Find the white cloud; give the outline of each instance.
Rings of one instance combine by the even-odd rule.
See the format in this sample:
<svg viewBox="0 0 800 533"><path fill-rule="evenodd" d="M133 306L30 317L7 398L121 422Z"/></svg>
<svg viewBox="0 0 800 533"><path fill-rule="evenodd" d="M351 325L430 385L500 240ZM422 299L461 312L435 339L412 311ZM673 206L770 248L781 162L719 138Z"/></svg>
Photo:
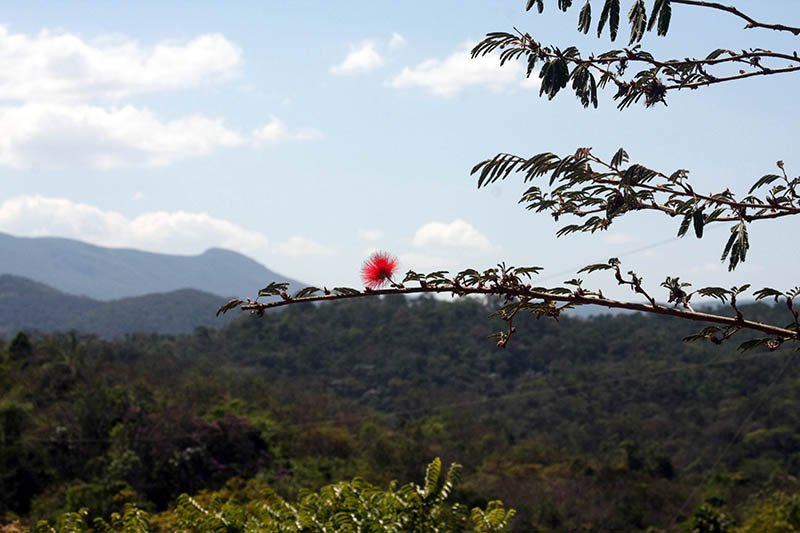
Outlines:
<svg viewBox="0 0 800 533"><path fill-rule="evenodd" d="M330 255L332 250L310 239L298 236L294 236L283 242L275 243L272 247L272 251L276 253L293 257L309 256Z"/></svg>
<svg viewBox="0 0 800 533"><path fill-rule="evenodd" d="M309 128L304 128L296 130L290 130L283 121L274 116L272 116L269 122L258 128L253 133L253 138L256 143L265 143L276 142L285 140L304 141L319 139L323 137L322 133L315 129Z"/></svg>
<svg viewBox="0 0 800 533"><path fill-rule="evenodd" d="M479 251L488 251L492 249L490 241L469 223L461 219L457 219L449 223L437 222L431 222L422 226L416 231L412 241L415 246L420 247L433 246L465 249Z"/></svg>
<svg viewBox="0 0 800 533"><path fill-rule="evenodd" d="M383 65L383 59L377 50L377 44L373 41L367 40L352 49L341 63L333 66L329 69L332 74L341 75L345 75L356 74L373 70Z"/></svg>
<svg viewBox="0 0 800 533"><path fill-rule="evenodd" d="M60 100L83 101L93 98L118 99L134 93L180 89L215 80L226 79L234 75L242 60L240 49L221 34L203 34L183 43L162 42L152 46L143 46L137 41L126 38L93 42L87 42L74 34L43 31L34 36L12 32L0 25L0 99L29 101L34 100Z"/></svg>
<svg viewBox="0 0 800 533"><path fill-rule="evenodd" d="M497 91L520 86L527 88L538 86L537 80L526 79L523 64L512 60L501 67L497 56L482 56L472 59L469 54L474 43L464 43L460 49L442 60L428 59L413 67L406 67L388 83L395 88L422 87L439 96L452 96L468 86L484 86Z"/></svg>
<svg viewBox="0 0 800 533"><path fill-rule="evenodd" d="M226 128L221 120L195 115L163 121L147 110L139 109L129 105L108 109L86 105L40 104L30 103L17 107L0 108L0 164L20 168L43 167L90 167L104 169L125 166L162 166L184 158L206 154L218 147L240 145L244 141L238 134Z"/></svg>
<svg viewBox="0 0 800 533"><path fill-rule="evenodd" d="M403 35L397 32L393 32L389 40L389 49L395 49L404 46L407 42Z"/></svg>
<svg viewBox="0 0 800 533"><path fill-rule="evenodd" d="M367 241L375 241L380 240L383 236L383 232L376 229L363 228L358 230L358 235L359 239Z"/></svg>
<svg viewBox="0 0 800 533"><path fill-rule="evenodd" d="M117 212L103 210L97 207L63 198L56 198L37 196L21 196L7 200L0 205L0 231L25 236L56 236L74 238L108 247L130 247L161 253L196 254L212 247L222 247L252 256L264 256L268 251L269 240L263 234L246 229L229 221L213 217L206 213L156 211L129 218Z"/></svg>

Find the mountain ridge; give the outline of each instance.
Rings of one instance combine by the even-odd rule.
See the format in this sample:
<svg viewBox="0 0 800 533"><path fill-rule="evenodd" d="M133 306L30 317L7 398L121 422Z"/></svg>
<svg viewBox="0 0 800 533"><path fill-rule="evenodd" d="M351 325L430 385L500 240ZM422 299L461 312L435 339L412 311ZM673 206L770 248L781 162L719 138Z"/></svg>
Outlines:
<svg viewBox="0 0 800 533"><path fill-rule="evenodd" d="M210 248L198 255L178 255L149 252L131 248L110 248L61 237L18 237L0 231L0 274L11 274L39 282L69 294L105 301L190 288L225 298L254 294L262 287L272 281L303 285L296 281L270 270L253 259L233 251L221 248Z"/></svg>
<svg viewBox="0 0 800 533"><path fill-rule="evenodd" d="M9 336L20 330L48 333L72 331L112 338L134 333L151 333L175 335L192 333L197 327L220 327L238 315L215 317L215 311L225 300L216 295L189 288L105 301L69 294L39 282L11 274L0 274L0 336Z"/></svg>

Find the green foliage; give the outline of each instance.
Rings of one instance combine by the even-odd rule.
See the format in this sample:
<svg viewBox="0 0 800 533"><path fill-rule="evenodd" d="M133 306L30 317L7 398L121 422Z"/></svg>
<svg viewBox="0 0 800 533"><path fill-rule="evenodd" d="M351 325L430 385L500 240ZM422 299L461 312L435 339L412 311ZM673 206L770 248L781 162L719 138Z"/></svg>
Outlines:
<svg viewBox="0 0 800 533"><path fill-rule="evenodd" d="M744 523L739 527L735 529L736 533L791 533L800 531L800 493L791 496L778 492L756 502L748 509Z"/></svg>
<svg viewBox="0 0 800 533"><path fill-rule="evenodd" d="M686 530L690 533L727 533L731 531L732 521L726 514L719 509L708 503L704 503L693 514L686 525Z"/></svg>
<svg viewBox="0 0 800 533"><path fill-rule="evenodd" d="M583 57L577 48L571 47L564 50L535 41L529 33L490 32L472 51L473 58L499 51L500 63L521 59L527 62L528 77L532 74L538 62L542 64L539 75L541 82L540 95L545 94L551 99L566 86L566 79L574 80L572 88L584 107L597 106L597 99L585 97L598 87L602 88L611 83L617 88L613 97L621 110L642 100L649 107L665 100L668 91L684 88L695 88L751 77L800 71L800 59L790 50L783 52L756 47L738 52L727 50L714 50L706 56L658 59L640 47L646 32L656 30L657 36L667 36L672 18L672 3L727 12L747 21L747 28L759 28L800 34L800 28L781 24L767 24L753 19L736 8L712 2L688 2L669 0L630 0L627 18L630 29L628 48L621 50L616 49ZM615 41L618 35L622 5L620 0L597 0L602 3L596 29L597 37L601 38L607 26L610 40ZM579 12L577 30L587 34L592 24L592 0L585 0ZM535 4L539 13L544 11L544 0L526 3L529 11ZM739 75L731 75L723 69L731 64L739 67ZM558 9L566 12L574 3L559 0ZM641 67L631 75L627 72L637 67ZM647 3L652 6L648 17Z"/></svg>
<svg viewBox="0 0 800 533"><path fill-rule="evenodd" d="M498 499L516 510L510 529L525 532L536 528L618 530L665 526L696 487L711 487L711 472L726 474L724 513L742 525L748 499L763 490L800 490L792 479L800 476L800 434L796 430L798 367L784 350L744 355L700 345L672 344L667 353L657 347L694 329L681 321L635 315L544 321L525 311L514 319L519 330L505 352L498 352L484 340L492 332L485 315L507 307L501 302L410 300L395 298L286 309L263 320L238 320L227 328L178 338L141 336L113 342L66 336L32 340L34 356L24 364L5 361L5 380L13 385L0 391L4 428L2 506L30 523L45 517L55 529L62 514L88 507L84 522L97 530L99 517L117 529L131 504L149 513L152 530L176 530L178 517L173 507L179 494L190 493L208 521L245 525L251 516L259 520L258 501L267 500L286 517L333 499L342 479L361 479L348 497L397 493L423 510L442 508L441 520L459 519L479 531L477 506L490 523L502 525L504 517L488 503ZM786 313L785 307L739 305L753 319L771 321ZM534 271L504 267L490 271L489 277L517 276L523 285ZM425 464L434 456L449 457L467 467L460 470ZM187 521L194 507L180 499ZM743 419L748 421L739 438L732 438ZM463 278L483 278L483 272L467 272ZM563 494L580 494L580 505Z"/></svg>
<svg viewBox="0 0 800 533"><path fill-rule="evenodd" d="M184 494L177 500L178 527L185 531L221 532L269 531L290 533L304 531L331 531L344 532L371 531L394 532L416 531L467 532L472 531L484 533L508 531L515 511L505 508L500 501L491 501L485 510L475 506L468 518L464 505L446 503L458 478L459 465L452 465L442 482L440 478L441 462L438 458L428 465L423 486L412 483L399 486L393 481L387 489L381 489L358 478L322 487L318 492L302 491L296 502L288 502L270 491L256 505L227 501L203 506L196 499Z"/></svg>

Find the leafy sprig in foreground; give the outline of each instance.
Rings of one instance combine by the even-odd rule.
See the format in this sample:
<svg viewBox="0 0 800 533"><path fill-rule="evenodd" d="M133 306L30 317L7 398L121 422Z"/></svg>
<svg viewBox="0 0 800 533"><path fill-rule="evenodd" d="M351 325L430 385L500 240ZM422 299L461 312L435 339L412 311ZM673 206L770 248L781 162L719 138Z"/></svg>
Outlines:
<svg viewBox="0 0 800 533"><path fill-rule="evenodd" d="M534 285L534 277L542 272L541 267L514 267L503 264L482 271L468 269L451 276L445 270L425 274L409 271L403 280L390 288L375 290L338 287L332 290L309 287L301 289L289 297L287 284L272 283L259 292L259 297L279 297L276 301L262 302L258 299L232 300L220 307L218 314L237 308L262 316L266 310L293 304L401 294L448 293L454 296L479 295L501 297L503 304L493 315L506 323L505 328L493 335L499 347L505 347L515 330L514 319L520 313L530 313L538 318L547 317L557 319L564 312L577 306L592 305L615 309L623 309L676 317L714 324L683 340L706 340L719 344L743 330L755 331L767 336L743 342L739 349L746 350L761 346L771 350L776 349L788 341L800 342L800 305L794 301L800 294L800 287L784 292L767 287L754 293L757 300L770 297L786 306L791 316L791 322L783 327L747 320L737 304L737 297L749 290L749 285L728 289L717 287L705 287L691 291L689 283L681 282L679 278L668 277L660 285L667 290L667 303L660 303L645 289L642 278L632 271L623 274L620 260L612 258L606 263L591 264L579 270L577 274L609 271L619 285L627 286L642 298L643 302L628 302L608 298L599 290L591 290L584 287L584 280L577 278L565 281L563 286L549 287ZM692 297L713 298L730 305L734 315L726 316L697 311L692 308Z"/></svg>
<svg viewBox="0 0 800 533"><path fill-rule="evenodd" d="M627 13L629 28L628 47L585 56L575 45L565 48L540 43L530 33L501 31L488 33L472 50L472 58L497 53L501 64L516 60L525 61L529 77L539 68L540 94L551 99L570 85L583 107L598 107L598 90L610 86L616 88L613 97L621 110L643 100L647 107L666 102L667 93L674 90L692 89L754 77L800 72L800 58L795 50L775 51L758 47L742 50L719 48L697 57L660 59L642 48L641 42L646 32L655 30L658 36L667 36L672 19L672 5L679 5L723 11L747 21L746 29L758 28L800 35L800 27L760 22L733 6L696 0L653 0L648 9L646 0L633 0ZM597 36L601 37L606 29L612 42L618 35L622 13L620 0L603 0L596 25ZM593 8L602 3L585 0L579 12L578 31L588 33L593 23ZM544 12L545 0L528 0L526 7L530 11L535 5L539 13ZM573 0L557 0L560 11L568 11L573 5Z"/></svg>

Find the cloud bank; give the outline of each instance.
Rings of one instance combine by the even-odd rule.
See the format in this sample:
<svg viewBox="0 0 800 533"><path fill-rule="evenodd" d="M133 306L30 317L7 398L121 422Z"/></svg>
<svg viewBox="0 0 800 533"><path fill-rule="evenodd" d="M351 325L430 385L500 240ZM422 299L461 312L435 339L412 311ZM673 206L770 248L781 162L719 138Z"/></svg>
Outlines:
<svg viewBox="0 0 800 533"><path fill-rule="evenodd" d="M0 231L22 236L54 236L78 239L101 246L133 248L159 253L180 254L198 254L214 246L233 250L263 261L270 255L282 255L292 257L332 254L332 250L310 239L300 236L294 236L283 242L272 243L265 235L209 214L183 211L159 211L149 212L130 218L120 213L73 201L69 199L29 195L11 198L0 204Z"/></svg>
<svg viewBox="0 0 800 533"><path fill-rule="evenodd" d="M470 51L475 43L463 43L457 51L442 59L428 59L412 67L406 67L389 82L390 86L398 89L415 88L423 88L436 95L446 97L453 96L465 88L473 86L484 86L496 91L507 90L517 87L528 88L538 86L537 79L526 79L524 69L521 63L511 61L501 67L497 58L492 56L470 57Z"/></svg>

